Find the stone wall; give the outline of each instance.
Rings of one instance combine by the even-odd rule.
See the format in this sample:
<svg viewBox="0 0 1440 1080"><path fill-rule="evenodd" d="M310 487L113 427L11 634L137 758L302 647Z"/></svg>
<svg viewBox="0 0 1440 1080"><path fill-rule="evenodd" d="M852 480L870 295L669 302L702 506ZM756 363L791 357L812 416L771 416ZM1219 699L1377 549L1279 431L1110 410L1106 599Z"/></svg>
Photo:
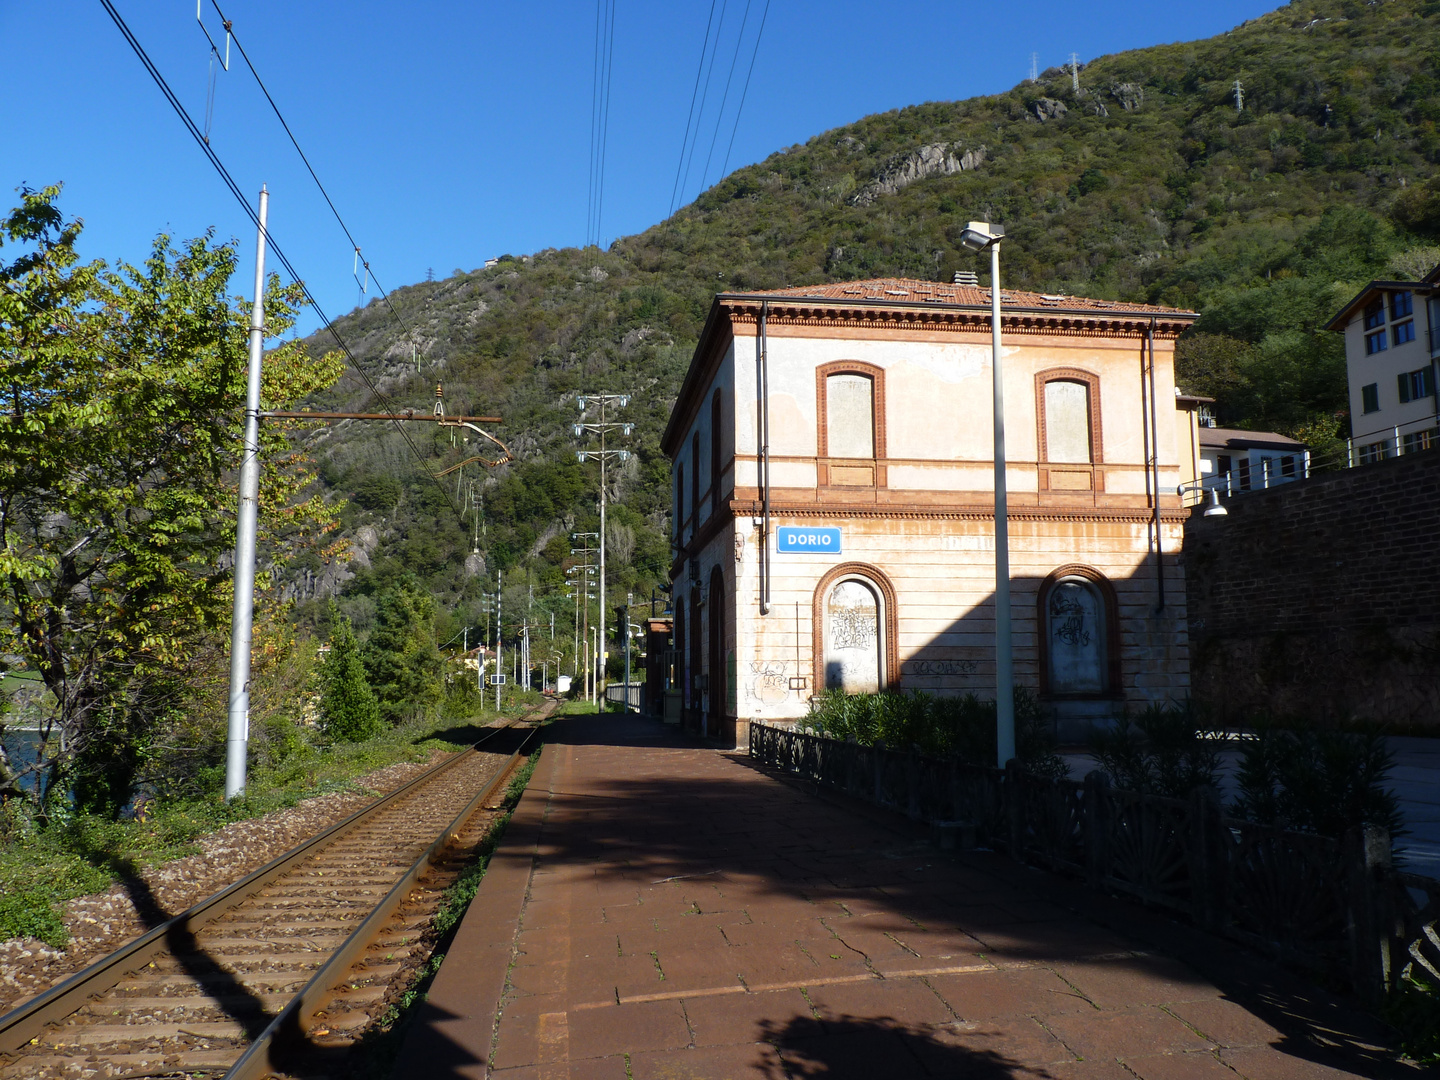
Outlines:
<svg viewBox="0 0 1440 1080"><path fill-rule="evenodd" d="M1184 555L1191 644L1191 682L1195 698L1213 708L1221 721L1236 722L1261 714L1304 717L1320 721L1366 720L1440 732L1440 452L1424 452L1235 498L1227 503L1228 516L1205 518L1197 509L1186 525Z"/></svg>

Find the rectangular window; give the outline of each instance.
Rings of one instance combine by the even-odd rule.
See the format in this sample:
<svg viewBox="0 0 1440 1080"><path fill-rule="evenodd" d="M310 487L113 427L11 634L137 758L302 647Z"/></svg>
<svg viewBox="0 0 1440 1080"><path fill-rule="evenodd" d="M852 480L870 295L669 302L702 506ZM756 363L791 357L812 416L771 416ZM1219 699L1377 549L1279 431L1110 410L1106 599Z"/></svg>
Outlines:
<svg viewBox="0 0 1440 1080"><path fill-rule="evenodd" d="M1413 297L1411 291L1402 291L1389 294L1391 321L1409 316L1413 313Z"/></svg>
<svg viewBox="0 0 1440 1080"><path fill-rule="evenodd" d="M1296 458L1291 455L1287 455L1280 458L1281 474L1284 477L1293 478L1296 474Z"/></svg>
<svg viewBox="0 0 1440 1080"><path fill-rule="evenodd" d="M1385 460L1389 455L1389 444L1386 440L1358 446L1359 464L1365 464L1374 463Z"/></svg>
<svg viewBox="0 0 1440 1080"><path fill-rule="evenodd" d="M1415 340L1415 329L1413 319L1392 326L1392 343L1397 346Z"/></svg>
<svg viewBox="0 0 1440 1080"><path fill-rule="evenodd" d="M1405 403L1434 395L1434 389L1432 371L1431 367L1427 367L1398 375L1399 398L1400 402Z"/></svg>
<svg viewBox="0 0 1440 1080"><path fill-rule="evenodd" d="M1384 303L1378 300L1366 306L1364 310L1364 324L1367 331L1384 325Z"/></svg>
<svg viewBox="0 0 1440 1080"><path fill-rule="evenodd" d="M1091 445L1089 387L1079 381L1055 380L1044 384L1046 461L1061 463L1088 463L1092 460Z"/></svg>
<svg viewBox="0 0 1440 1080"><path fill-rule="evenodd" d="M1372 355L1387 350L1387 338L1385 330L1382 329L1368 335L1365 340L1366 342L1366 355Z"/></svg>
<svg viewBox="0 0 1440 1080"><path fill-rule="evenodd" d="M1403 436L1403 452L1407 454L1432 449L1437 445L1437 434L1440 434L1440 429L1430 429L1416 432L1408 433Z"/></svg>
<svg viewBox="0 0 1440 1080"><path fill-rule="evenodd" d="M1245 491L1250 490L1251 484L1251 462L1249 456L1241 458L1238 464L1238 486L1240 490Z"/></svg>
<svg viewBox="0 0 1440 1080"><path fill-rule="evenodd" d="M1362 413L1371 413L1379 410L1378 393L1378 383L1371 383L1362 387Z"/></svg>
<svg viewBox="0 0 1440 1080"><path fill-rule="evenodd" d="M873 381L865 375L843 373L828 376L826 380L826 396L827 449L830 457L853 458L874 458L875 452L873 398Z"/></svg>

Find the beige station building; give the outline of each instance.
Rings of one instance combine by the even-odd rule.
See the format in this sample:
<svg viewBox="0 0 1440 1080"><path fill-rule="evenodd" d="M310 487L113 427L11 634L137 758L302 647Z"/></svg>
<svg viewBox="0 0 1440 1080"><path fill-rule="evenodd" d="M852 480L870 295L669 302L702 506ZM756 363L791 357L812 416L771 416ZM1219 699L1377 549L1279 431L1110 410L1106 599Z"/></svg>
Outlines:
<svg viewBox="0 0 1440 1080"><path fill-rule="evenodd" d="M673 470L674 682L686 727L743 746L751 719L780 723L802 717L822 687L994 696L994 511L990 292L977 286L889 278L716 296L662 441ZM1181 541L1185 514L1177 489L1198 477L1197 399L1176 393L1173 340L1197 318L1194 312L1065 296L1001 291L1012 617L1016 683L1036 692L1064 734L1079 734L1091 721L1187 694L1189 662Z"/></svg>

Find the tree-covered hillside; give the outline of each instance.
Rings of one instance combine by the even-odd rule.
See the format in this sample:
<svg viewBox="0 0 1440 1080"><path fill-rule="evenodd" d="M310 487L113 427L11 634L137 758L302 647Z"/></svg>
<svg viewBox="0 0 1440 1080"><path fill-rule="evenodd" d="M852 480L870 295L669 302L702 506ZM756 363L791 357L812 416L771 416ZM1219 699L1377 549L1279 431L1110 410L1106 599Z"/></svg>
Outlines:
<svg viewBox="0 0 1440 1080"><path fill-rule="evenodd" d="M471 526L455 514L464 490L451 473L443 496L392 429L351 424L311 437L332 496L349 498L344 524L366 553L341 602L363 632L377 589L411 572L441 599L441 627L479 622L478 593L505 573L507 616L572 619L562 585L571 531L595 531L596 465L575 462L575 396L588 391L629 392L633 458L612 474L612 597L645 596L666 577L667 468L656 443L714 293L892 274L947 280L956 268L985 269L957 243L968 218L1005 225L1007 284L1022 288L1189 306L1205 314L1181 350L1182 377L1192 390L1214 395L1224 423L1278 429L1321 443L1346 431L1343 354L1338 338L1319 329L1344 299L1371 277L1419 272L1439 261L1440 217L1440 1L1305 0L1212 39L1103 56L1080 68L1078 95L1067 69L988 97L919 105L862 119L734 172L663 224L599 249L547 250L392 293L408 329L379 301L336 322L342 336L397 403L427 409L440 378L450 412L500 412L516 464L483 475L484 530L475 559ZM431 470L445 469L474 451L432 431L412 435ZM353 373L317 404L370 408L378 404ZM291 578L325 571L300 561Z"/></svg>

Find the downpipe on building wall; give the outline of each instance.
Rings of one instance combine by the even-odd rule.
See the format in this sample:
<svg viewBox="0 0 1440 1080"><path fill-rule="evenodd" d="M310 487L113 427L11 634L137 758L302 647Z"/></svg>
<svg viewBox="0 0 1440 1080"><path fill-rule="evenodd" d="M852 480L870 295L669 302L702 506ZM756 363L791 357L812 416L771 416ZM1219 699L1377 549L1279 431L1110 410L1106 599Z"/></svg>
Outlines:
<svg viewBox="0 0 1440 1080"><path fill-rule="evenodd" d="M759 557L760 575L760 615L768 615L770 610L771 574L769 546L770 524L769 423L768 394L768 348L767 327L768 301L761 306L758 323L758 343L759 347L757 388L760 399L760 436L761 442L759 458L762 513Z"/></svg>
<svg viewBox="0 0 1440 1080"><path fill-rule="evenodd" d="M1153 502L1153 525L1156 555L1157 594L1158 598L1157 614L1164 612L1166 606L1163 559L1163 535L1161 529L1159 450L1156 390L1154 339L1155 321L1152 316L1147 330L1145 347L1148 353L1149 381L1149 443L1150 469L1153 473L1153 480L1150 484ZM1145 427L1145 418L1142 410L1142 427Z"/></svg>

